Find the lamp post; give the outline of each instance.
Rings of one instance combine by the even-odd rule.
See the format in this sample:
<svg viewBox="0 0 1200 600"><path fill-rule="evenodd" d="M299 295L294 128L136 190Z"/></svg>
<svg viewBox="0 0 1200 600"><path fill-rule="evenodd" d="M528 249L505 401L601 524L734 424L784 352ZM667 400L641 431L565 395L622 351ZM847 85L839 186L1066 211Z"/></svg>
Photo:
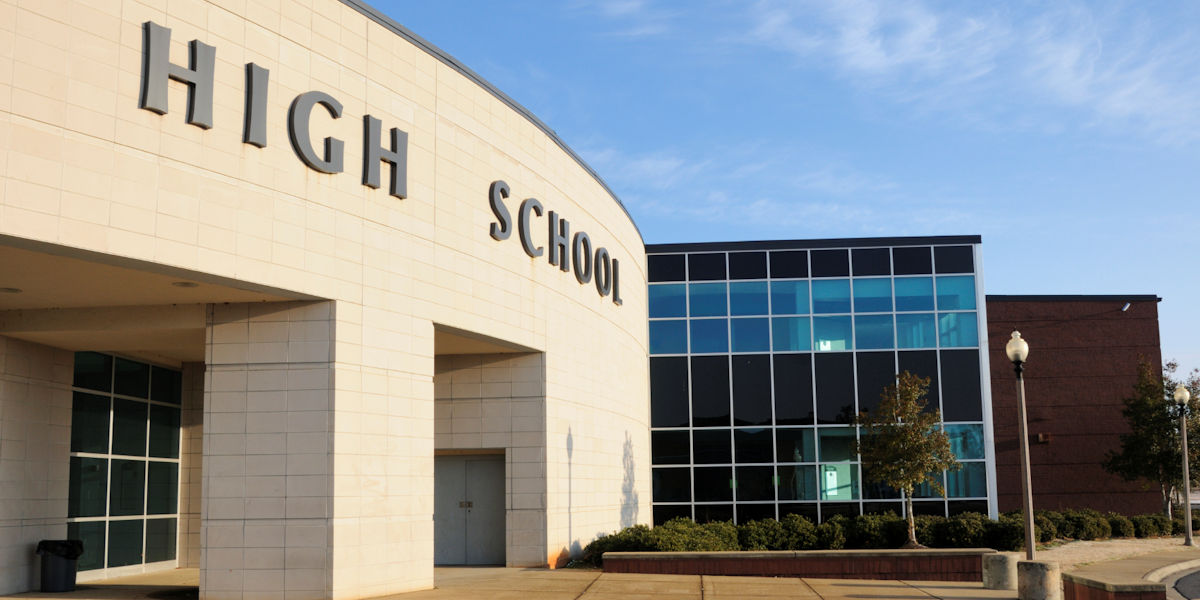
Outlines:
<svg viewBox="0 0 1200 600"><path fill-rule="evenodd" d="M1023 366L1029 353L1029 347L1018 331L1013 331L1005 349L1008 358L1013 362L1016 375L1017 402L1019 425L1019 441L1022 475L1023 508L1025 525L1026 560L1032 561L1035 557L1033 510L1025 398L1023 378Z"/></svg>
<svg viewBox="0 0 1200 600"><path fill-rule="evenodd" d="M1190 393L1183 384L1179 383L1174 391L1173 397L1179 408L1180 417L1181 447L1183 473L1184 499L1183 504L1185 527L1185 546L1193 546L1192 521L1190 502L1190 475L1188 459L1187 425L1186 416Z"/></svg>

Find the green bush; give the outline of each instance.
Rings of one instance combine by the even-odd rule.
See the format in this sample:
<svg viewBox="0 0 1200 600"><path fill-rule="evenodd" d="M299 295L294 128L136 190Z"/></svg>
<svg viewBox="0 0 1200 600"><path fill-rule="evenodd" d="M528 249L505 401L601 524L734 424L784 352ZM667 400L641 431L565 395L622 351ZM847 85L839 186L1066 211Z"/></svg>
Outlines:
<svg viewBox="0 0 1200 600"><path fill-rule="evenodd" d="M1034 510L1035 537L1037 542L1042 543L1048 543L1053 541L1060 536L1053 520L1041 511ZM1019 511L1016 515L1016 519L1024 519Z"/></svg>
<svg viewBox="0 0 1200 600"><path fill-rule="evenodd" d="M1172 535L1182 535L1186 527L1183 517L1176 516L1171 520L1172 526L1171 531Z"/></svg>
<svg viewBox="0 0 1200 600"><path fill-rule="evenodd" d="M989 520L986 516L979 513L968 512L952 516L947 520L943 542L945 547L969 548L984 546L985 524Z"/></svg>
<svg viewBox="0 0 1200 600"><path fill-rule="evenodd" d="M840 515L836 516L816 526L817 548L835 550L844 548L846 542L845 529L844 525L848 519Z"/></svg>
<svg viewBox="0 0 1200 600"><path fill-rule="evenodd" d="M865 549L896 548L905 542L907 533L905 521L893 513L860 515L849 520L846 526L846 548ZM903 527L896 527L897 523Z"/></svg>
<svg viewBox="0 0 1200 600"><path fill-rule="evenodd" d="M1124 516L1114 512L1110 512L1105 515L1109 523L1112 537L1125 538L1135 537L1135 528L1131 520Z"/></svg>
<svg viewBox="0 0 1200 600"><path fill-rule="evenodd" d="M916 515L914 518L917 540L920 544L931 547L949 547L946 541L947 537L947 519L941 516L927 515Z"/></svg>
<svg viewBox="0 0 1200 600"><path fill-rule="evenodd" d="M984 546L1000 551L1014 551L1022 549L1024 545L1024 522L1021 516L1001 515L997 521L985 520Z"/></svg>
<svg viewBox="0 0 1200 600"><path fill-rule="evenodd" d="M1062 513L1055 511L1041 511L1035 510L1035 518L1039 513L1046 518L1053 526L1055 533L1055 538L1069 539L1074 538L1074 529L1067 521Z"/></svg>
<svg viewBox="0 0 1200 600"><path fill-rule="evenodd" d="M1130 518L1135 530L1135 537L1140 538L1156 537L1162 534L1159 524L1159 520L1155 519L1155 515L1137 515Z"/></svg>
<svg viewBox="0 0 1200 600"><path fill-rule="evenodd" d="M650 527L640 524L598 538L587 545L583 552L582 561L598 566L602 565L602 556L604 552L639 551L653 551L658 549L654 541L654 535Z"/></svg>
<svg viewBox="0 0 1200 600"><path fill-rule="evenodd" d="M784 538L784 549L791 550L810 550L818 547L818 542L816 526L808 519L802 516L794 514L789 514L784 517L782 523Z"/></svg>
<svg viewBox="0 0 1200 600"><path fill-rule="evenodd" d="M782 550L787 549L787 539L784 527L780 522L774 519L763 519L744 523L738 526L738 541L742 550Z"/></svg>
<svg viewBox="0 0 1200 600"><path fill-rule="evenodd" d="M1095 510L1089 509L1064 511L1063 515L1073 533L1072 537L1081 540L1090 540L1105 539L1111 536L1111 528L1106 517Z"/></svg>
<svg viewBox="0 0 1200 600"><path fill-rule="evenodd" d="M1170 535L1173 528L1170 519L1161 514L1148 515L1157 523L1160 534L1158 535Z"/></svg>

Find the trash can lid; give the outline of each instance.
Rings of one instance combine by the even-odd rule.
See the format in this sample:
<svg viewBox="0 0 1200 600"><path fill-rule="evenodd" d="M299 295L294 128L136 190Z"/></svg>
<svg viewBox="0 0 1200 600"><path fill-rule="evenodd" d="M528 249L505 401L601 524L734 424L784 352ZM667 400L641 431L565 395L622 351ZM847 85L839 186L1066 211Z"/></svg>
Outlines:
<svg viewBox="0 0 1200 600"><path fill-rule="evenodd" d="M48 554L72 560L78 559L84 551L83 541L75 539L68 540L42 540L38 542L36 550L37 555L44 555Z"/></svg>

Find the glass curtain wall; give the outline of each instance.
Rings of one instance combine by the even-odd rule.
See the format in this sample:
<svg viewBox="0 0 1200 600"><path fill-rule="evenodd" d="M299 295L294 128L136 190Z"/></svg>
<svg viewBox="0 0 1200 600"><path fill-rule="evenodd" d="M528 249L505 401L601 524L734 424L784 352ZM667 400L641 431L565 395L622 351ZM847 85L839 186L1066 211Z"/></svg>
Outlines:
<svg viewBox="0 0 1200 600"><path fill-rule="evenodd" d="M90 352L79 352L75 358L69 478L68 538L83 540L85 551L77 563L79 571L170 561L176 558L179 477L181 372L128 359Z"/></svg>
<svg viewBox="0 0 1200 600"><path fill-rule="evenodd" d="M658 524L676 516L740 522L795 513L819 521L834 515L903 511L898 492L868 483L854 449L859 431L849 423L858 412L871 409L897 373L905 370L930 378L929 405L939 408L963 470L940 473L949 500L920 489L914 496L914 510L922 514L951 514L967 511L988 512L980 357L974 251L971 245L665 252L648 248L654 521Z"/></svg>

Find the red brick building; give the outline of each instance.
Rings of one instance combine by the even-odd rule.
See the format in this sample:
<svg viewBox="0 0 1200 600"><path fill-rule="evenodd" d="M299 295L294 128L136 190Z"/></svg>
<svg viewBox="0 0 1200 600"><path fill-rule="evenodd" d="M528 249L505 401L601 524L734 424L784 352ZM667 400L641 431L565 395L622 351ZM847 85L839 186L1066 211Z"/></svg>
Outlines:
<svg viewBox="0 0 1200 600"><path fill-rule="evenodd" d="M1159 492L1138 482L1128 482L1104 471L1101 465L1108 450L1119 447L1119 435L1127 430L1122 414L1123 400L1136 384L1138 360L1147 360L1161 372L1161 358L1157 306L1160 299L1153 295L1107 296L986 296L994 421L998 501L999 511L1019 510L1021 490L1015 376L1004 349L1013 329L1020 331L1031 347L1025 371L1030 453L1035 509L1091 508L1128 514L1153 513L1161 510Z"/></svg>

